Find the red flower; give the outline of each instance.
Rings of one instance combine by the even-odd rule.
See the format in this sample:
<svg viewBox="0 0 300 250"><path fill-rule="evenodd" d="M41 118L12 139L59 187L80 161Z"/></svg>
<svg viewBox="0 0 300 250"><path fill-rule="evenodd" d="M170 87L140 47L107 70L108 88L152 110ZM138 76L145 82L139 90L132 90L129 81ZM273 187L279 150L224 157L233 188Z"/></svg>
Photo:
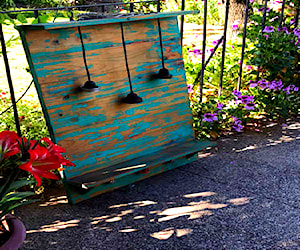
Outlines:
<svg viewBox="0 0 300 250"><path fill-rule="evenodd" d="M30 155L30 160L27 162L19 166L20 169L25 170L29 172L34 176L38 183L38 185L41 185L41 177L58 180L60 178L51 172L48 171L61 168L61 165L68 166L74 166L76 165L66 159L60 154L66 150L54 144L47 138L41 139L48 144L48 147L46 148L38 144L35 149L29 149L28 152Z"/></svg>
<svg viewBox="0 0 300 250"><path fill-rule="evenodd" d="M17 142L19 138L17 134L15 132L11 131L4 131L0 132L0 161L2 158L7 158L20 152L20 150Z"/></svg>

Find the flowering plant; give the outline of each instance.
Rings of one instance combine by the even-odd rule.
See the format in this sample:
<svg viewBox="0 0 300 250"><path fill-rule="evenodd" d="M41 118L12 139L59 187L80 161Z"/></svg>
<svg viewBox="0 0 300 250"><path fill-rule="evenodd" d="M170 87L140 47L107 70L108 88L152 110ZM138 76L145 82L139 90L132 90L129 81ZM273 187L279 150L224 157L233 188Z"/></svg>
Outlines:
<svg viewBox="0 0 300 250"><path fill-rule="evenodd" d="M61 155L66 152L63 148L56 145L47 138L44 138L38 141L19 137L15 132L9 131L2 131L0 134L0 168L2 175L4 175L3 182L0 189L0 218L7 213L8 213L15 208L32 201L27 201L26 198L35 194L32 192L17 192L17 190L34 182L33 180L24 179L20 179L21 170L24 170L30 173L35 179L39 187L42 183L41 177L57 180L60 178L52 172L52 170L61 169L62 166L74 166L74 164Z"/></svg>

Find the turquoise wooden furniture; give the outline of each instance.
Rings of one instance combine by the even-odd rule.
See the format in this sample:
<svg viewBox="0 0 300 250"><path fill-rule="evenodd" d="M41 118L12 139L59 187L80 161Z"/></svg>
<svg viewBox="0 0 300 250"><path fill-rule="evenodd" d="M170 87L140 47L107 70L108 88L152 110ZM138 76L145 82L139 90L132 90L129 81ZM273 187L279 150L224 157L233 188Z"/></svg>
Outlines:
<svg viewBox="0 0 300 250"><path fill-rule="evenodd" d="M19 29L52 139L67 150L68 158L77 165L63 170L63 177L69 201L76 203L94 196L143 179L188 163L196 160L198 151L213 144L207 141L195 141L192 126L192 117L189 105L178 25L176 16L193 12L158 13L114 19L108 19L27 25L20 26ZM125 59L127 59L133 90L144 100L140 103L129 104L122 101L129 91L129 82ZM173 77L169 79L158 79L157 73L161 67L161 57L160 42L157 22L159 18L165 66ZM80 87L87 79L83 56L83 49L91 79L97 84L99 91L93 92L83 91ZM124 41L128 57L124 57L124 48L120 23L122 23Z"/></svg>

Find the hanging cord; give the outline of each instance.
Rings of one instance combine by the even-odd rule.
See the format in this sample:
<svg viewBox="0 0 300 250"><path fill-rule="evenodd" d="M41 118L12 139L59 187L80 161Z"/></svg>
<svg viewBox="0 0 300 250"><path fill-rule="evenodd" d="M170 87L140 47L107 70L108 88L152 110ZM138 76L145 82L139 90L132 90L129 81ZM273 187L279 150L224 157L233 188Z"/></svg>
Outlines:
<svg viewBox="0 0 300 250"><path fill-rule="evenodd" d="M30 88L33 83L33 79L27 88L24 92L19 98L16 102L17 103L24 97ZM1 111L0 116L7 112L7 111L13 107L13 105L10 106L2 112Z"/></svg>
<svg viewBox="0 0 300 250"><path fill-rule="evenodd" d="M91 81L91 79L88 67L86 58L86 54L84 45L81 31L80 27L78 25L78 31L82 47L82 51L84 62L87 75L88 79L88 81Z"/></svg>
<svg viewBox="0 0 300 250"><path fill-rule="evenodd" d="M160 21L161 20L157 19L158 28L159 36L160 43L161 55L161 59L162 67L165 68L164 57L163 48L162 39L161 28Z"/></svg>
<svg viewBox="0 0 300 250"><path fill-rule="evenodd" d="M130 72L128 64L127 54L125 41L124 36L123 24L121 23L120 22L122 37L122 43L124 52L125 60L126 68L129 82L130 88L130 92L133 93L133 91L131 79Z"/></svg>

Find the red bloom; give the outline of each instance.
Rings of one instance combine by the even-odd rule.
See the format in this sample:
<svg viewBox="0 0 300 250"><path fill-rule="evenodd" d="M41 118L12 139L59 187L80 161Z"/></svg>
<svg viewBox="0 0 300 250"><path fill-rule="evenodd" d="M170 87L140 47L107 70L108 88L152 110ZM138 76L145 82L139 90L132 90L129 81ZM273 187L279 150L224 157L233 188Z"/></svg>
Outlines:
<svg viewBox="0 0 300 250"><path fill-rule="evenodd" d="M70 166L74 166L76 165L66 159L60 154L66 150L54 144L49 140L50 139L45 138L41 139L48 144L48 149L38 144L35 149L29 149L28 152L30 155L30 160L27 162L19 166L20 169L25 170L29 172L34 176L38 183L38 185L41 185L41 177L58 180L60 178L53 173L48 171L52 170L57 169L61 167L61 165Z"/></svg>
<svg viewBox="0 0 300 250"><path fill-rule="evenodd" d="M4 131L0 132L0 161L2 158L7 158L20 152L20 150L17 142L19 138L17 134L15 132L11 131Z"/></svg>

